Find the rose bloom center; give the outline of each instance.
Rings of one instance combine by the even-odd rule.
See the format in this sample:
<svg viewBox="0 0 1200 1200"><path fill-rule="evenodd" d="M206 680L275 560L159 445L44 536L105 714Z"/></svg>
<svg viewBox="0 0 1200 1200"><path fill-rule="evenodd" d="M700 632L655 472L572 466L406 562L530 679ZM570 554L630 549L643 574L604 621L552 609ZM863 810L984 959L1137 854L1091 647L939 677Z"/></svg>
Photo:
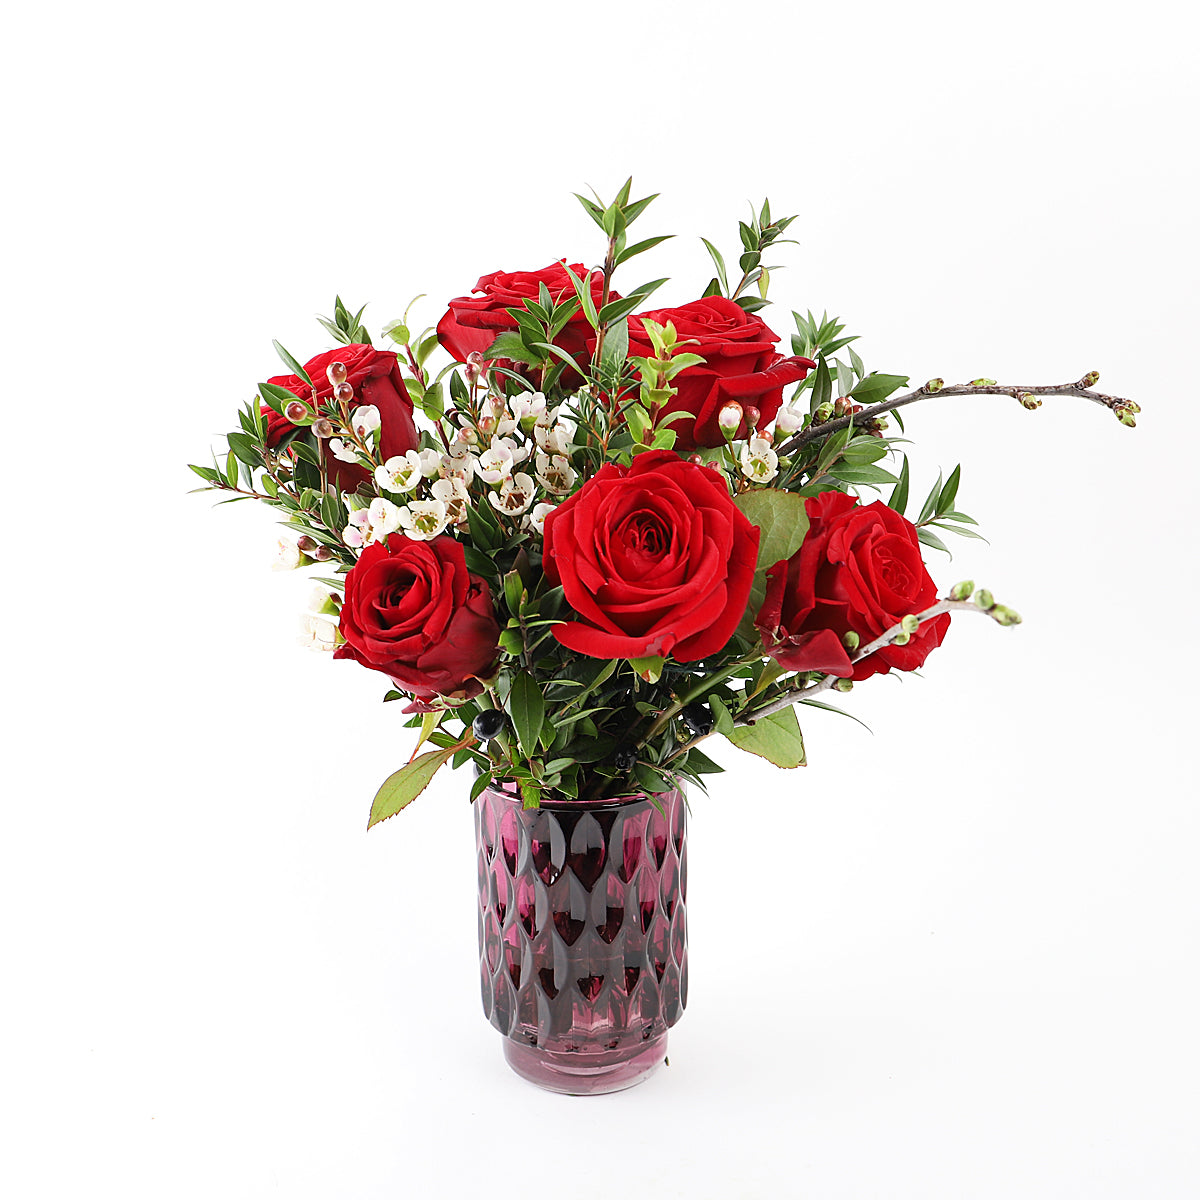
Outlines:
<svg viewBox="0 0 1200 1200"><path fill-rule="evenodd" d="M630 514L618 531L618 537L630 561L646 567L653 566L670 550L672 538L671 531L657 514L644 510Z"/></svg>

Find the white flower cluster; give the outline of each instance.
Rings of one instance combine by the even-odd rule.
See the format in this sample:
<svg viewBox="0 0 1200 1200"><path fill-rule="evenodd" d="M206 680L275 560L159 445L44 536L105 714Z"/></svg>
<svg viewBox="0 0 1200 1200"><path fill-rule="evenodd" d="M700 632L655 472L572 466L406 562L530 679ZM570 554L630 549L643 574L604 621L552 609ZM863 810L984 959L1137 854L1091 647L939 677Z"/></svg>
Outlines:
<svg viewBox="0 0 1200 1200"><path fill-rule="evenodd" d="M432 540L451 526L466 522L472 481L486 486L489 504L499 513L512 519L523 518L525 525L540 534L555 503L539 499L539 491L554 499L571 494L579 478L570 460L574 448L574 426L558 406L550 409L542 392L531 392L507 398L492 393L483 398L477 425L460 428L443 453L435 449L413 450L388 459L374 470L374 481L382 493L414 496L402 505L382 495L364 509L355 495L345 497L351 516L341 535L348 546L359 549L383 540L398 531L415 540ZM378 429L378 412L372 408L377 423L372 427L369 418L362 423L369 433ZM364 409L360 408L351 416L356 432Z"/></svg>

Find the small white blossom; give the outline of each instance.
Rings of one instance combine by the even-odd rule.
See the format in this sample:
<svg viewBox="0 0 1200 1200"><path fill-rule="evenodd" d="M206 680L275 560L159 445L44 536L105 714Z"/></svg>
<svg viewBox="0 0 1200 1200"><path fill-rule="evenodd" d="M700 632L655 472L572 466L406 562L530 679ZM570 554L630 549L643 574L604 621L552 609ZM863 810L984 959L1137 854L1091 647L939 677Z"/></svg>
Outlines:
<svg viewBox="0 0 1200 1200"><path fill-rule="evenodd" d="M399 523L405 535L412 540L423 541L431 540L443 532L448 522L447 506L443 501L435 499L424 501L413 501L399 510Z"/></svg>
<svg viewBox="0 0 1200 1200"><path fill-rule="evenodd" d="M488 499L497 510L510 516L517 516L527 511L534 500L535 488L534 480L527 474L520 472L504 480L498 492L489 492Z"/></svg>
<svg viewBox="0 0 1200 1200"><path fill-rule="evenodd" d="M355 408L351 415L351 426L355 433L360 439L365 441L368 435L379 431L381 424L379 409L373 405L364 405Z"/></svg>
<svg viewBox="0 0 1200 1200"><path fill-rule="evenodd" d="M368 509L358 509L350 513L349 522L342 531L342 538L346 545L356 549L361 548L366 545L370 529L370 518Z"/></svg>
<svg viewBox="0 0 1200 1200"><path fill-rule="evenodd" d="M545 410L538 418L534 428L535 439L539 448L545 453L551 455L569 455L572 448L575 427L569 420L559 417L560 405L551 410Z"/></svg>
<svg viewBox="0 0 1200 1200"><path fill-rule="evenodd" d="M367 544L384 541L388 535L400 528L402 509L392 502L382 498L375 498L368 508L369 532Z"/></svg>
<svg viewBox="0 0 1200 1200"><path fill-rule="evenodd" d="M433 449L424 449L419 452L420 468L422 476L427 479L435 478L439 475L441 467L442 457L440 453Z"/></svg>
<svg viewBox="0 0 1200 1200"><path fill-rule="evenodd" d="M281 536L277 542L275 558L272 564L272 570L279 571L288 571L298 568L301 564L301 553L298 546L291 539Z"/></svg>
<svg viewBox="0 0 1200 1200"><path fill-rule="evenodd" d="M455 475L435 481L431 486L431 492L434 499L443 503L446 507L448 523L461 524L466 521L470 498L468 489L463 479Z"/></svg>
<svg viewBox="0 0 1200 1200"><path fill-rule="evenodd" d="M514 418L518 423L529 422L535 422L546 410L546 398L544 394L540 392L523 393L510 398L508 404Z"/></svg>
<svg viewBox="0 0 1200 1200"><path fill-rule="evenodd" d="M421 481L423 473L423 465L421 457L416 451L410 450L404 454L391 457L374 471L375 480L381 489L393 492L408 492L414 490Z"/></svg>
<svg viewBox="0 0 1200 1200"><path fill-rule="evenodd" d="M359 462L359 455L354 445L339 438L334 438L329 441L329 447L335 458L340 461L355 464Z"/></svg>
<svg viewBox="0 0 1200 1200"><path fill-rule="evenodd" d="M767 438L751 437L742 448L740 459L742 473L750 480L762 483L767 482L774 478L778 472L778 457Z"/></svg>
<svg viewBox="0 0 1200 1200"><path fill-rule="evenodd" d="M494 485L510 477L515 466L529 456L530 448L526 445L518 446L512 439L504 437L493 437L490 448L480 455L475 467L475 473L484 481Z"/></svg>
<svg viewBox="0 0 1200 1200"><path fill-rule="evenodd" d="M539 450L535 458L535 468L538 481L551 493L557 495L566 495L572 490L577 478L577 474L564 455L549 455Z"/></svg>
<svg viewBox="0 0 1200 1200"><path fill-rule="evenodd" d="M339 628L330 618L306 613L301 616L301 627L298 640L309 649L320 652L330 652L337 648L339 640Z"/></svg>
<svg viewBox="0 0 1200 1200"><path fill-rule="evenodd" d="M544 527L546 518L557 506L549 503L541 502L534 506L528 518L529 525L540 535L544 534Z"/></svg>

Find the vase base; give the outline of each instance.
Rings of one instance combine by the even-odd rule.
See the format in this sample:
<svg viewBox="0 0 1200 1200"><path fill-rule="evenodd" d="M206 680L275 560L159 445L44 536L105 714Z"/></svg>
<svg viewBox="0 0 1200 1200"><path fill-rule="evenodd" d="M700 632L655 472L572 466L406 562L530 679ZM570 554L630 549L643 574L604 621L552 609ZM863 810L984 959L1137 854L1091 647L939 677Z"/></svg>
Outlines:
<svg viewBox="0 0 1200 1200"><path fill-rule="evenodd" d="M505 1038L504 1053L509 1066L524 1079L546 1090L572 1095L591 1095L615 1092L632 1087L648 1078L665 1061L668 1035L665 1031L659 1036L632 1048L594 1053L567 1053L546 1051Z"/></svg>

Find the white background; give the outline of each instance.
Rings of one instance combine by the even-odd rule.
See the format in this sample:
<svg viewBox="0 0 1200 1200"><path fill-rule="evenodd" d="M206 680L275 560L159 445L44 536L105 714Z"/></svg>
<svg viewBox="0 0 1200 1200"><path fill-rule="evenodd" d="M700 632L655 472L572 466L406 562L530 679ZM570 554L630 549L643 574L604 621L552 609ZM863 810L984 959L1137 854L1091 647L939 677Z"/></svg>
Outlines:
<svg viewBox="0 0 1200 1200"><path fill-rule="evenodd" d="M0 1185L10 1197L323 1197L597 1195L735 1198L1194 1197L1200 1189L1195 747L1196 465L1195 25L1178 4L710 4L272 5L33 5L7 23L5 293L6 494L4 831L0 852ZM693 803L690 882L691 1007L671 1035L670 1067L633 1092L584 1101L539 1093L509 1073L478 1004L472 823L463 776L440 778L409 812L366 834L369 798L411 746L373 674L306 654L293 639L306 584L271 572L272 515L187 494L190 474L275 362L272 336L305 359L328 345L313 319L339 291L378 327L421 291L428 323L483 272L599 258L599 236L569 193L592 186L608 196L631 171L637 192L662 191L638 231L681 236L627 268L626 285L670 273L663 304L694 299L709 278L699 234L733 251L747 200L799 214L767 319L786 336L791 306L841 313L870 367L928 378L1062 382L1099 368L1102 388L1143 404L1136 432L1083 401L935 400L908 411L918 501L940 468L964 463L960 502L990 537L929 558L942 584L972 576L1026 616L1016 631L961 617L920 678L872 680L846 701L875 731L817 712L805 721L811 766L779 774L731 749L716 753L733 770Z"/></svg>

